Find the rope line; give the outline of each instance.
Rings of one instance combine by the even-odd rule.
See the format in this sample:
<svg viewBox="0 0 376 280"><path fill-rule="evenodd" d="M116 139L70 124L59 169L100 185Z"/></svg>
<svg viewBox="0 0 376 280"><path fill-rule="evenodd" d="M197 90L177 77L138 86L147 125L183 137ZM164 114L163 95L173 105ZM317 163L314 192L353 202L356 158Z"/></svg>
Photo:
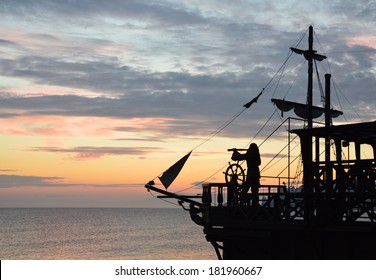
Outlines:
<svg viewBox="0 0 376 280"><path fill-rule="evenodd" d="M243 108L232 117L207 138L193 148L191 151L193 151L200 147L209 141L220 133L236 120L240 115L254 103L258 101L257 100L271 84L280 73L279 81L276 81L276 86L273 95L273 97L277 89L284 74L285 68L287 63L291 57L294 51L289 50L288 54L285 60L272 77L267 83L258 96L245 105L244 104ZM178 193L194 188L203 183L214 176L226 167L228 163L224 166L201 182L196 183L189 187L184 189L177 192ZM269 118L261 127L254 137L252 138L251 143L266 126L273 117L277 111L276 108ZM283 121L276 129L263 140L259 146L262 146L284 123ZM306 35L309 29L295 42L294 46L298 46L302 41ZM164 173L160 174L153 179L154 180L159 176ZM291 84L290 88L293 86ZM288 92L291 90L289 88Z"/></svg>
<svg viewBox="0 0 376 280"><path fill-rule="evenodd" d="M179 206L179 204L177 203L172 202L160 197L159 199L160 199L165 202L171 204L175 206ZM148 191L153 198L158 198L157 196L153 195L152 191L150 190Z"/></svg>
<svg viewBox="0 0 376 280"><path fill-rule="evenodd" d="M267 168L270 163L276 158L287 148L289 144L295 140L298 136L297 135L292 139L291 139L290 143L286 144L270 161L265 165L261 171L266 171L272 167L287 156L286 154L274 163L268 168ZM299 145L295 145L291 151L292 151L296 148L300 146ZM287 169L288 165L287 167L283 170Z"/></svg>
<svg viewBox="0 0 376 280"><path fill-rule="evenodd" d="M249 146L259 134L266 126L275 114L276 113L278 109L276 108L272 114L268 119L258 131L248 144L245 147L245 148ZM260 146L266 141L262 142L259 146Z"/></svg>
<svg viewBox="0 0 376 280"><path fill-rule="evenodd" d="M206 139L201 143L194 147L192 150L193 151L195 150L209 141L221 132L226 128L240 116L247 108L244 108L241 110L236 114L228 121L223 125L216 130L211 136Z"/></svg>

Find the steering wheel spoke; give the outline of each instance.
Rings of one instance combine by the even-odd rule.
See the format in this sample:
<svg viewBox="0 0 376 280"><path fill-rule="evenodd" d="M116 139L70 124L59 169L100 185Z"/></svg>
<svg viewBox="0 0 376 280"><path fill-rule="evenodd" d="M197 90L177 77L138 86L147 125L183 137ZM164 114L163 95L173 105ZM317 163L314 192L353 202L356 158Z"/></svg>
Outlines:
<svg viewBox="0 0 376 280"><path fill-rule="evenodd" d="M236 185L236 187L238 187L242 186L245 181L245 173L243 168L237 163L234 163L230 164L229 162L229 165L226 170L225 173L225 179L227 184L231 186L232 185Z"/></svg>

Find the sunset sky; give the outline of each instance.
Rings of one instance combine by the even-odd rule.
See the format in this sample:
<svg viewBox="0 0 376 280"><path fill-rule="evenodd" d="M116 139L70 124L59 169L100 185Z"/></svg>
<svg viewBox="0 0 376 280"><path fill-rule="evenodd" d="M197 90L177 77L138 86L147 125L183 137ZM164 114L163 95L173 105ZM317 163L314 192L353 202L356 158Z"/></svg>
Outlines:
<svg viewBox="0 0 376 280"><path fill-rule="evenodd" d="M287 58L290 46L307 49L307 31L310 24L315 30L315 50L329 57L318 65L322 81L325 73L333 74L333 107L346 113L334 122L345 123L376 120L375 100L376 76L376 1L279 1L251 0L247 1L145 0L73 1L41 0L37 1L1 0L0 5L0 207L166 207L171 206L149 195L143 186L191 150L195 149L182 172L168 190L178 191L203 180L224 181L222 170L232 156L226 148L244 148L252 140L259 145L280 122L293 114L277 112L257 138L253 138L275 110L270 98L285 98L293 101L306 102L306 64L302 56L293 55L279 74L269 83ZM286 144L286 126L260 147L263 166ZM242 109L244 105L260 93L264 87L264 92L256 103L210 141L205 141ZM277 175L287 160L267 169L263 175ZM320 106L320 94L315 92L315 104ZM189 193L200 193L200 187L189 189ZM293 154L300 154L298 147Z"/></svg>

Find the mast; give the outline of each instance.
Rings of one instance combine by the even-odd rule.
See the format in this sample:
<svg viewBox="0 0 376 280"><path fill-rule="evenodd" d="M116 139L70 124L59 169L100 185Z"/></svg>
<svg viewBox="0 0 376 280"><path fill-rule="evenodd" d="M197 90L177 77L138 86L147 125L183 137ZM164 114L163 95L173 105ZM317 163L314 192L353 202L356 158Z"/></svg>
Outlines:
<svg viewBox="0 0 376 280"><path fill-rule="evenodd" d="M305 203L304 204L304 219L309 225L312 218L314 209L313 208L313 198L312 196L313 192L312 179L313 179L311 166L313 157L312 152L312 134L313 120L312 116L313 108L312 110L313 102L313 27L311 26L309 27L308 50L308 54L305 56L308 61L308 83L307 94L308 116L307 120L308 124L308 134L305 140L305 146L306 152L304 166L304 187L305 191L304 196Z"/></svg>
<svg viewBox="0 0 376 280"><path fill-rule="evenodd" d="M308 52L308 56L307 54L306 59L308 59L308 85L307 94L308 114L308 129L312 129L313 125L313 119L312 115L313 109L312 110L313 102L313 57L314 53L313 48L313 27L311 26L310 25L309 29L308 48L309 46Z"/></svg>
<svg viewBox="0 0 376 280"><path fill-rule="evenodd" d="M306 60L308 60L308 75L307 98L307 132L301 142L302 146L302 156L304 168L303 180L304 182L304 219L308 225L312 219L314 215L313 198L313 177L312 168L313 156L312 139L313 117L313 59L321 61L327 57L323 55L317 54L317 51L313 50L313 27L309 26L308 46L308 50L302 50L294 48L291 48L292 51L298 54L303 54Z"/></svg>
<svg viewBox="0 0 376 280"><path fill-rule="evenodd" d="M325 182L327 191L333 191L333 176L332 167L329 163L331 158L330 157L330 140L331 140L329 136L325 136L325 160L326 164L325 177ZM331 116L330 112L331 94L330 84L331 74L325 74L325 127L328 128L331 126Z"/></svg>

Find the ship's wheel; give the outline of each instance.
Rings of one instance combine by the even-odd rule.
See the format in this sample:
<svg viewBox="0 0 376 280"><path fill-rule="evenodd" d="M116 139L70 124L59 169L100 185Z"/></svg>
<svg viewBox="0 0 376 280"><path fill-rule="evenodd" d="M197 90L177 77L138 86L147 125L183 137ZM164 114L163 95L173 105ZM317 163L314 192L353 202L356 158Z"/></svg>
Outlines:
<svg viewBox="0 0 376 280"><path fill-rule="evenodd" d="M238 187L242 186L245 181L245 173L243 168L237 163L234 163L230 164L229 162L229 165L224 173L226 182L228 185L232 185Z"/></svg>

